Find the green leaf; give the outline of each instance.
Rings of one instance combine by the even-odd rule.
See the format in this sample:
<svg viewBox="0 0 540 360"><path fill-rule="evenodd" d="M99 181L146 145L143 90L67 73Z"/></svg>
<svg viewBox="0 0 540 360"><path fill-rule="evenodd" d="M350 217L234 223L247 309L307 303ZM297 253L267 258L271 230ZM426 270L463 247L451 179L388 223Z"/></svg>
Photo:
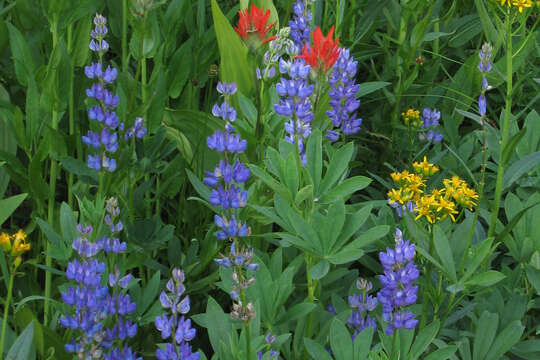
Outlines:
<svg viewBox="0 0 540 360"><path fill-rule="evenodd" d="M298 192L299 180L298 173L297 162L295 154L292 152L288 154L286 159L285 170L285 177L284 181L288 188L291 194L295 194Z"/></svg>
<svg viewBox="0 0 540 360"><path fill-rule="evenodd" d="M253 174L264 182L268 186L277 194L283 198L288 200L292 203L292 195L286 187L281 184L272 177L266 172L255 165L249 164L248 166Z"/></svg>
<svg viewBox="0 0 540 360"><path fill-rule="evenodd" d="M364 253L363 249L368 245L386 235L390 228L388 225L378 225L368 230L350 243L345 246L340 250L327 258L333 264L342 264L357 260L361 257Z"/></svg>
<svg viewBox="0 0 540 360"><path fill-rule="evenodd" d="M498 314L487 312L489 311L484 311L481 316L476 325L476 330L474 338L473 355L474 360L483 360L481 359L492 360L490 359L486 359L486 355L490 348L497 332L498 326L499 318Z"/></svg>
<svg viewBox="0 0 540 360"><path fill-rule="evenodd" d="M19 30L8 22L6 24L8 28L12 56L15 69L15 72L17 79L22 86L27 86L29 82L29 78L34 76L35 66L33 61L34 57L32 55L25 39Z"/></svg>
<svg viewBox="0 0 540 360"><path fill-rule="evenodd" d="M22 332L13 344L7 354L6 359L13 360L28 360L35 359L34 334L34 323L32 320L28 325Z"/></svg>
<svg viewBox="0 0 540 360"><path fill-rule="evenodd" d="M527 129L524 126L520 131L513 135L508 142L503 150L502 156L502 160L501 161L503 165L507 164L511 157L515 152L517 146L522 139L526 133Z"/></svg>
<svg viewBox="0 0 540 360"><path fill-rule="evenodd" d="M350 195L357 191L361 190L365 188L370 184L372 180L366 177L362 176L357 176L346 179L346 180L329 191L321 197L320 202L324 204L333 202L337 200L342 200L346 201Z"/></svg>
<svg viewBox="0 0 540 360"><path fill-rule="evenodd" d="M514 320L498 334L495 340L491 346L488 352L484 359L499 359L516 344L518 343L522 335L525 328L519 320Z"/></svg>
<svg viewBox="0 0 540 360"><path fill-rule="evenodd" d="M354 147L353 143L349 143L336 151L330 162L330 164L326 172L319 191L319 196L321 197L342 177L344 173L347 169L353 153Z"/></svg>
<svg viewBox="0 0 540 360"><path fill-rule="evenodd" d="M526 274L529 281L532 284L536 291L539 296L540 294L540 270L530 265L526 265Z"/></svg>
<svg viewBox="0 0 540 360"><path fill-rule="evenodd" d="M491 286L497 283L502 280L507 276L497 271L493 270L490 270L485 272L478 274L470 278L465 284L471 286L479 286L486 287Z"/></svg>
<svg viewBox="0 0 540 360"><path fill-rule="evenodd" d="M458 346L452 345L442 348L441 348L431 353L423 359L426 360L444 360L449 359L456 351Z"/></svg>
<svg viewBox="0 0 540 360"><path fill-rule="evenodd" d="M188 81L192 69L193 57L185 55L192 53L193 44L193 38L190 38L183 43L181 47L178 48L172 57L168 69L167 84L169 97L176 99L181 93Z"/></svg>
<svg viewBox="0 0 540 360"><path fill-rule="evenodd" d="M519 160L515 162L506 170L503 181L503 189L506 189L514 183L520 178L540 163L540 151L530 154Z"/></svg>
<svg viewBox="0 0 540 360"><path fill-rule="evenodd" d="M446 272L453 282L457 282L456 274L455 265L453 256L452 251L445 233L438 225L435 225L433 229L434 233L434 240L435 249L439 257Z"/></svg>
<svg viewBox="0 0 540 360"><path fill-rule="evenodd" d="M412 347L409 352L408 357L410 360L414 360L419 359L422 354L432 342L435 338L439 329L440 323L438 319L435 319L433 322L421 330L416 337Z"/></svg>
<svg viewBox="0 0 540 360"><path fill-rule="evenodd" d="M233 82L237 83L239 91L246 95L250 93L253 88L253 76L247 58L248 53L247 48L222 12L216 0L211 1L212 12L217 41L220 53L221 62L220 63L220 76L222 81L229 82Z"/></svg>
<svg viewBox="0 0 540 360"><path fill-rule="evenodd" d="M208 201L211 192L207 186L202 182L199 179L195 174L188 169L186 169L186 172L191 183L197 192L204 200Z"/></svg>
<svg viewBox="0 0 540 360"><path fill-rule="evenodd" d="M307 199L311 199L313 196L313 185L308 185L304 187L296 194L295 199L295 203L297 206Z"/></svg>
<svg viewBox="0 0 540 360"><path fill-rule="evenodd" d="M325 349L322 345L313 340L308 338L304 338L304 341L306 348L313 359L322 360L332 360L332 358Z"/></svg>
<svg viewBox="0 0 540 360"><path fill-rule="evenodd" d="M311 277L315 280L319 280L323 278L328 272L330 268L330 264L327 260L323 259L318 263L315 266L311 267L310 272Z"/></svg>
<svg viewBox="0 0 540 360"><path fill-rule="evenodd" d="M353 348L354 360L363 360L368 358L368 354L371 348L374 331L372 327L368 326L358 333L355 339L353 344Z"/></svg>
<svg viewBox="0 0 540 360"><path fill-rule="evenodd" d="M62 202L60 209L60 226L64 243L70 246L75 239L80 236L77 229L77 220L73 212L67 203Z"/></svg>
<svg viewBox="0 0 540 360"><path fill-rule="evenodd" d="M300 216L295 210L289 208L289 212L288 216L291 223L298 235L300 235L303 239L303 240L312 244L314 249L317 249L319 253L323 251L321 240L319 236L312 226L312 224L307 223L305 219Z"/></svg>
<svg viewBox="0 0 540 360"><path fill-rule="evenodd" d="M318 194L319 185L321 181L322 171L322 136L320 130L316 128L311 134L308 140L306 150L306 166L307 170L310 175L313 182L314 189L314 193Z"/></svg>
<svg viewBox="0 0 540 360"><path fill-rule="evenodd" d="M51 254L46 254L53 258L59 260L64 261L69 259L72 253L72 248L63 242L60 237L50 225L45 221L40 218L36 218L36 222L39 226L47 238L47 239L51 244L51 248L50 246Z"/></svg>
<svg viewBox="0 0 540 360"><path fill-rule="evenodd" d="M367 82L361 83L359 89L356 94L356 98L360 98L364 96L374 92L391 84L390 82L378 81L376 82Z"/></svg>
<svg viewBox="0 0 540 360"><path fill-rule="evenodd" d="M138 302L139 306L137 306L137 312L141 314L145 312L154 301L157 296L160 289L160 271L156 271L143 291L142 294L142 299Z"/></svg>
<svg viewBox="0 0 540 360"><path fill-rule="evenodd" d="M351 335L345 326L338 318L334 318L331 325L330 332L330 340L331 346L334 356L336 360L348 360L353 359L353 344L351 339Z"/></svg>
<svg viewBox="0 0 540 360"><path fill-rule="evenodd" d="M316 308L316 304L304 302L305 303L300 303L293 306L286 312L280 316L277 320L276 325L280 325L279 324L297 320L306 316L310 313Z"/></svg>
<svg viewBox="0 0 540 360"><path fill-rule="evenodd" d="M17 195L4 199L0 200L0 226L4 225L3 224L12 214L20 205L25 199L27 196L26 192L22 194Z"/></svg>

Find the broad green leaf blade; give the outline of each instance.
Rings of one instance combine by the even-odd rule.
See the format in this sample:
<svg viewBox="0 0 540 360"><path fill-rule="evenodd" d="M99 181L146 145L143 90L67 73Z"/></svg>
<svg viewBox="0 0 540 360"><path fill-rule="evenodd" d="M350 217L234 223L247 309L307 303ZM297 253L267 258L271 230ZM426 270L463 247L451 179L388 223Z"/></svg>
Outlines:
<svg viewBox="0 0 540 360"><path fill-rule="evenodd" d="M524 175L531 170L540 163L540 151L533 153L528 155L514 163L506 170L503 181L503 188L506 189L518 180Z"/></svg>
<svg viewBox="0 0 540 360"><path fill-rule="evenodd" d="M449 359L456 351L458 346L452 345L437 350L425 357L424 360L444 360Z"/></svg>
<svg viewBox="0 0 540 360"><path fill-rule="evenodd" d="M310 272L311 277L315 280L319 280L323 278L328 272L330 268L330 264L325 258L315 265L316 266L311 267Z"/></svg>
<svg viewBox="0 0 540 360"><path fill-rule="evenodd" d="M318 195L319 186L321 181L322 171L322 137L321 133L319 129L315 129L310 136L307 143L306 152L306 168L312 179L314 188L314 193Z"/></svg>
<svg viewBox="0 0 540 360"><path fill-rule="evenodd" d="M418 334L410 350L408 355L408 359L413 360L419 359L421 355L431 343L437 334L440 324L439 320L435 319L433 322L421 330Z"/></svg>
<svg viewBox="0 0 540 360"><path fill-rule="evenodd" d="M371 93L383 88L391 84L390 82L378 81L376 82L367 82L361 83L356 95L357 98L360 98Z"/></svg>
<svg viewBox="0 0 540 360"><path fill-rule="evenodd" d="M499 359L509 350L516 344L518 343L525 328L519 320L514 320L503 330L498 334L489 351L484 359Z"/></svg>
<svg viewBox="0 0 540 360"><path fill-rule="evenodd" d="M28 195L25 193L17 195L4 199L0 200L0 226L4 225L3 224L21 204Z"/></svg>
<svg viewBox="0 0 540 360"><path fill-rule="evenodd" d="M304 337L304 341L306 348L313 359L322 360L333 360L332 358L325 349L324 347L315 341Z"/></svg>
<svg viewBox="0 0 540 360"><path fill-rule="evenodd" d="M331 160L320 187L318 196L323 197L328 190L341 178L348 167L349 162L352 156L354 147L353 143L349 143L338 150L337 150Z"/></svg>
<svg viewBox="0 0 540 360"><path fill-rule="evenodd" d="M217 40L221 58L220 71L221 80L227 82L233 82L237 83L239 91L246 95L252 91L253 87L253 75L247 59L248 52L247 48L222 12L216 0L211 1L212 12Z"/></svg>
<svg viewBox="0 0 540 360"><path fill-rule="evenodd" d="M368 358L368 354L371 348L373 338L374 330L372 327L367 327L358 333L354 341L353 346L353 350L354 360L363 360Z"/></svg>
<svg viewBox="0 0 540 360"><path fill-rule="evenodd" d="M490 270L485 272L478 274L470 278L465 284L471 286L481 286L486 287L491 286L497 283L502 280L507 276L497 271L493 270Z"/></svg>
<svg viewBox="0 0 540 360"><path fill-rule="evenodd" d="M34 334L34 323L32 320L19 336L13 344L7 354L6 359L15 360L30 360L35 359Z"/></svg>
<svg viewBox="0 0 540 360"><path fill-rule="evenodd" d="M433 229L434 233L433 238L435 249L440 259L445 270L452 281L456 282L457 280L454 260L451 248L446 235L442 229L439 226L435 225Z"/></svg>
<svg viewBox="0 0 540 360"><path fill-rule="evenodd" d="M476 360L483 360L481 359L492 360L485 357L491 347L494 339L497 332L499 320L498 314L487 312L489 311L484 311L481 316L476 325L476 330L474 338L473 349L473 358Z"/></svg>
<svg viewBox="0 0 540 360"><path fill-rule="evenodd" d="M348 360L353 359L353 344L351 339L351 335L345 326L338 318L334 318L331 325L330 332L330 340L332 351L336 360Z"/></svg>
<svg viewBox="0 0 540 360"><path fill-rule="evenodd" d="M304 302L305 303L300 303L293 306L286 312L279 317L276 324L277 325L288 322L293 321L306 316L310 313L316 308L316 304Z"/></svg>
<svg viewBox="0 0 540 360"><path fill-rule="evenodd" d="M366 177L362 176L356 176L347 179L326 193L321 197L320 202L324 204L333 202L337 200L342 200L346 201L349 197L351 195L357 191L361 190L365 188L370 184L372 180Z"/></svg>

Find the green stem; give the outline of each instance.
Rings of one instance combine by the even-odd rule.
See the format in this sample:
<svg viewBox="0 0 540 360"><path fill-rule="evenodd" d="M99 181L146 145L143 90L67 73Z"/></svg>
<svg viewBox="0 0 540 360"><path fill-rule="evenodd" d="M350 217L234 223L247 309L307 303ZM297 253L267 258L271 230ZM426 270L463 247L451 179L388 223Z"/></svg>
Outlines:
<svg viewBox="0 0 540 360"><path fill-rule="evenodd" d="M423 282L422 301L422 314L420 322L420 329L423 329L427 322L428 308L428 292L431 286L431 267L429 262L426 258L425 271L425 281ZM433 229L430 225L430 233L429 254L431 254L433 250L433 246L434 240Z"/></svg>
<svg viewBox="0 0 540 360"><path fill-rule="evenodd" d="M315 289L318 283L312 279L310 272L312 265L312 259L310 255L306 254L305 256L306 260L306 272L307 280L308 296L308 300L311 304L315 304ZM312 334L313 318L313 311L309 313L306 326L305 333L305 337L311 339ZM307 357L307 353L304 352L304 359L308 358Z"/></svg>
<svg viewBox="0 0 540 360"><path fill-rule="evenodd" d="M49 188L48 211L48 225L49 223L52 227L54 223L54 212L56 188L57 166L56 160L51 159L50 171ZM45 276L45 287L44 320L44 325L46 325L48 321L50 302L47 300L51 298L51 287L52 275L50 271L46 271ZM53 44L53 49L56 48L58 40L58 17L55 17L51 24L51 28ZM58 130L58 122L59 122L57 106L58 106L56 99L53 104L52 115L52 122L51 126L54 131ZM47 240L45 265L50 268L52 264L52 260L49 255L51 251L50 242Z"/></svg>
<svg viewBox="0 0 540 360"><path fill-rule="evenodd" d="M488 237L492 237L494 235L496 226L502 193L503 180L505 168L505 164L503 162L503 153L506 147L508 141L510 122L512 99L512 22L510 18L510 10L508 10L506 16L506 40L507 44L506 59L506 72L507 88L505 113L502 130L502 140L500 150L499 162L496 181L495 194L488 233Z"/></svg>
<svg viewBox="0 0 540 360"><path fill-rule="evenodd" d="M10 276L6 301L4 305L4 312L2 322L2 330L0 340L0 357L3 357L4 344L7 324L7 321L9 313L9 307L12 296L12 292L14 279L15 275L15 270L12 270Z"/></svg>
<svg viewBox="0 0 540 360"><path fill-rule="evenodd" d="M72 64L70 71L70 78L68 100L69 134L71 138L75 133L74 106L74 68ZM71 209L73 206L73 191L74 175L71 171L68 174L68 182L67 186L68 196L68 204ZM70 24L67 29L67 44L68 52L71 53L72 43L72 34L73 26L74 25ZM74 157L76 158L76 154Z"/></svg>
<svg viewBox="0 0 540 360"><path fill-rule="evenodd" d="M398 335L399 330L397 329L396 328L393 334L392 347L390 358L390 360L397 360L399 359L398 338L399 340Z"/></svg>
<svg viewBox="0 0 540 360"><path fill-rule="evenodd" d="M122 0L122 72L126 73L127 69L127 53L128 55L127 46L127 17L128 11L127 0Z"/></svg>

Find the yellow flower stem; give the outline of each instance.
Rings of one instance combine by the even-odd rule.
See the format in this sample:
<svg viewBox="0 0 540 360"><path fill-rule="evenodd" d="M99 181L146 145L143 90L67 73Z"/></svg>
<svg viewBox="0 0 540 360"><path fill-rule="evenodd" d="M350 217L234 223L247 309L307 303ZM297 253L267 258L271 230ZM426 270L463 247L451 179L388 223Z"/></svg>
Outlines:
<svg viewBox="0 0 540 360"><path fill-rule="evenodd" d="M10 277L8 288L6 301L4 305L4 310L2 322L2 328L0 340L0 357L4 356L3 355L5 337L7 324L7 321L9 313L9 307L12 296L13 283L15 275L15 271L14 268L11 272Z"/></svg>
<svg viewBox="0 0 540 360"><path fill-rule="evenodd" d="M56 188L57 168L57 164L56 160L51 158L50 170L49 187L48 212L47 220L51 227L54 223L54 213ZM43 324L47 326L50 305L49 300L51 296L51 287L52 275L50 271L46 271L45 276L45 291L44 295L46 299L44 305L44 320ZM57 101L54 101L52 107L52 122L51 126L54 131L58 130L59 120L58 105ZM56 48L58 40L58 15L56 15L52 21L51 28L53 44L53 49ZM45 264L49 269L52 265L52 258L48 255L51 251L51 247L50 241L47 240Z"/></svg>
<svg viewBox="0 0 540 360"><path fill-rule="evenodd" d="M494 202L492 207L490 223L488 233L488 237L494 236L499 212L505 168L505 164L503 162L503 154L508 142L512 101L512 47L512 22L510 9L507 8L505 26L506 24L506 41L507 45L506 54L506 72L507 88L506 99L505 114L502 126L502 137L496 182Z"/></svg>

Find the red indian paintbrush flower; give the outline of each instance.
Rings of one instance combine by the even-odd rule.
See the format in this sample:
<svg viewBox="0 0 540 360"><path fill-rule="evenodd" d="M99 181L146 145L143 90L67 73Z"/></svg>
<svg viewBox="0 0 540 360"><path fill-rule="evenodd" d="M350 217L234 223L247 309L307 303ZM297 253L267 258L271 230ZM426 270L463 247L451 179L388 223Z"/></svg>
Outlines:
<svg viewBox="0 0 540 360"><path fill-rule="evenodd" d="M270 16L270 10L265 10L262 6L259 10L253 3L248 13L248 8L238 12L239 16L238 24L235 28L236 32L245 40L251 40L255 34L256 35L255 42L256 46L276 39L276 35L266 38L267 32L274 27L275 23L267 25L268 20Z"/></svg>
<svg viewBox="0 0 540 360"><path fill-rule="evenodd" d="M323 36L321 29L317 26L313 33L313 45L305 44L301 54L298 58L302 58L308 64L316 71L322 70L327 71L336 63L341 51L338 45L339 38L332 40L334 29L333 25L326 37Z"/></svg>

